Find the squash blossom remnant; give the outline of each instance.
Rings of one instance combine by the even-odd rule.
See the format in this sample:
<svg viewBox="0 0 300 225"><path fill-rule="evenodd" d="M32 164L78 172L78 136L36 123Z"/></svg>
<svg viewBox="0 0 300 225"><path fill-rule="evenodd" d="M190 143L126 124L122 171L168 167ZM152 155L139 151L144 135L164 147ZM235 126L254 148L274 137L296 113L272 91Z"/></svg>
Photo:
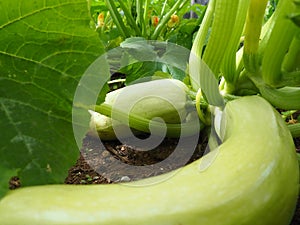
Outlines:
<svg viewBox="0 0 300 225"><path fill-rule="evenodd" d="M172 15L170 19L167 24L168 27L171 28L175 27L178 23L179 25L180 20L178 16L176 15Z"/></svg>
<svg viewBox="0 0 300 225"><path fill-rule="evenodd" d="M152 16L152 21L151 22L154 27L156 27L158 25L159 21L159 17L157 16Z"/></svg>

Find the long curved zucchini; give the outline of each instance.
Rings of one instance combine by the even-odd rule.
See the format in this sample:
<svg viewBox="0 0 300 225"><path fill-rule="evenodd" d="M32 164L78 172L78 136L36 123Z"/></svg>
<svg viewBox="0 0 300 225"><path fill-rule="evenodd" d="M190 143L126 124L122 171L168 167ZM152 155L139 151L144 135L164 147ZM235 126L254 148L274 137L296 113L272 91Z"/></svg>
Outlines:
<svg viewBox="0 0 300 225"><path fill-rule="evenodd" d="M200 159L174 172L172 176L168 173L160 176L126 184L93 185L85 186L61 185L52 185L23 188L11 192L0 201L0 215L1 225L14 225L18 224L27 225L41 224L46 225L82 224L113 225L238 225L288 225L293 214L298 194L298 183L299 179L298 164L293 142L290 133L282 120L267 101L257 96L250 96L231 101L226 105L221 124L221 135L223 144Z"/></svg>

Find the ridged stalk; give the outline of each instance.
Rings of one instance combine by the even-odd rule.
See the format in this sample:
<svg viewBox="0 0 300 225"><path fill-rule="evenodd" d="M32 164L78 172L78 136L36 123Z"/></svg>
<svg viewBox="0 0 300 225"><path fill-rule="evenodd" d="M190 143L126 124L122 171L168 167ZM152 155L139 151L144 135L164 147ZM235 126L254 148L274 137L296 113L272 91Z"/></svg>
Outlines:
<svg viewBox="0 0 300 225"><path fill-rule="evenodd" d="M280 109L287 110L299 110L300 108L300 87L290 87L276 88L272 87L269 85L264 83L264 81L258 76L250 76L251 79L259 90L260 94L274 106Z"/></svg>
<svg viewBox="0 0 300 225"><path fill-rule="evenodd" d="M191 77L191 83L195 91L201 87L203 94L211 105L223 107L224 103L223 99L219 92L218 82L220 69L224 56L231 38L234 34L234 27L236 20L236 16L239 4L239 0L213 0L209 3L207 11L196 37L192 48L189 66ZM208 35L208 31L211 26L211 30L210 35L202 58L203 49ZM200 62L201 57L204 62Z"/></svg>
<svg viewBox="0 0 300 225"><path fill-rule="evenodd" d="M287 53L283 62L282 67L283 71L287 72L300 71L300 33L300 29L297 36L296 34L290 45L288 53Z"/></svg>
<svg viewBox="0 0 300 225"><path fill-rule="evenodd" d="M192 88L196 91L200 89L200 71L198 71L198 67L199 69L201 63L200 61L202 57L203 49L204 48L208 33L208 31L211 25L214 13L214 11L216 0L210 0L203 19L192 46L190 59L189 60L189 64L190 80ZM201 75L202 76L204 76L204 74Z"/></svg>
<svg viewBox="0 0 300 225"><path fill-rule="evenodd" d="M282 74L282 63L292 41L294 37L297 32L297 27L288 17L288 15L295 12L296 6L293 0L284 0L279 2L277 9L276 8L277 14L276 23L275 23L269 38L267 41L265 49L263 54L262 65L262 75L263 79L268 85L275 86L281 86Z"/></svg>
<svg viewBox="0 0 300 225"><path fill-rule="evenodd" d="M292 124L288 125L288 127L293 137L296 138L300 137L300 123L295 123L297 124Z"/></svg>
<svg viewBox="0 0 300 225"><path fill-rule="evenodd" d="M229 93L233 93L235 88L235 84L238 78L239 74L235 72L237 71L236 59L236 54L240 43L241 35L244 27L245 19L246 21L247 10L249 6L250 0L241 0L238 7L235 21L234 30L232 36L232 37L229 42L228 45L222 64L222 69L221 67L223 78L224 76L226 83L224 92Z"/></svg>
<svg viewBox="0 0 300 225"><path fill-rule="evenodd" d="M114 1L109 0L105 0L105 3L108 8L110 13L112 17L114 22L119 30L119 31L123 37L124 38L130 37L130 34L123 21L121 16L120 15L114 2Z"/></svg>
<svg viewBox="0 0 300 225"><path fill-rule="evenodd" d="M134 30L136 34L137 35L141 36L142 35L139 28L138 27L131 13L124 2L125 1L120 0L118 1L120 5L120 6L123 11L128 23Z"/></svg>
<svg viewBox="0 0 300 225"><path fill-rule="evenodd" d="M250 3L247 16L245 29L244 52L243 58L244 64L246 70L252 73L256 73L259 69L259 54L258 56L259 44L260 38L264 15L268 0L251 0Z"/></svg>
<svg viewBox="0 0 300 225"><path fill-rule="evenodd" d="M222 61L223 61L224 55L227 49L229 43L234 33L234 28L238 6L239 6L239 0L217 0L214 12L214 16L209 39L203 57L204 62L207 64L214 74L216 78L218 78Z"/></svg>
<svg viewBox="0 0 300 225"><path fill-rule="evenodd" d="M196 35L191 51L192 54L199 58L202 58L203 49L207 38L209 29L211 25L213 19L215 6L217 0L210 0L207 9L199 29Z"/></svg>
<svg viewBox="0 0 300 225"><path fill-rule="evenodd" d="M142 31L143 37L147 37L148 34L147 31L149 28L148 20L149 21L148 15L149 11L148 13L149 10L150 0L145 0L143 16L143 27Z"/></svg>

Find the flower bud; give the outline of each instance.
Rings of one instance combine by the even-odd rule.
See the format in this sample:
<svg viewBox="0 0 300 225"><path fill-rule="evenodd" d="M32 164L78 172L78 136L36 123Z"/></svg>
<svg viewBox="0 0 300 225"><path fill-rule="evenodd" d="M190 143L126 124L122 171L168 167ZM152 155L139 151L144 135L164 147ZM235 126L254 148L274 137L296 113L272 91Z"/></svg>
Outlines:
<svg viewBox="0 0 300 225"><path fill-rule="evenodd" d="M156 27L158 25L159 21L159 17L157 16L152 16L151 22L154 27Z"/></svg>
<svg viewBox="0 0 300 225"><path fill-rule="evenodd" d="M97 19L97 23L96 27L98 28L99 27L103 27L105 23L104 22L104 18L105 16L103 12L99 14Z"/></svg>
<svg viewBox="0 0 300 225"><path fill-rule="evenodd" d="M168 27L171 28L172 28L179 24L180 19L179 18L177 15L172 15L170 19L167 24Z"/></svg>

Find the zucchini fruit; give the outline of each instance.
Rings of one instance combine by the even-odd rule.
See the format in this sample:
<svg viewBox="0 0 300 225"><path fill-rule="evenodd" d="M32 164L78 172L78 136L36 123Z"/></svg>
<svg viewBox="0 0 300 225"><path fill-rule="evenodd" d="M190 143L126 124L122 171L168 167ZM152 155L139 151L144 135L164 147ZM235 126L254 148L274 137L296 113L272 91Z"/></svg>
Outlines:
<svg viewBox="0 0 300 225"><path fill-rule="evenodd" d="M12 191L0 201L0 219L2 225L18 224L27 225L41 224L46 225L82 224L113 225L245 225L288 225L292 217L297 200L299 175L297 158L291 135L280 116L266 100L257 96L249 96L228 102L222 115L220 136L222 140L222 144L201 158L184 167L172 172L172 176L168 173L159 176L125 184L93 185L84 186L66 185L51 185L22 188Z"/></svg>
<svg viewBox="0 0 300 225"><path fill-rule="evenodd" d="M188 87L181 81L174 79L160 79L147 82L133 84L108 93L105 99L105 103L114 107L125 114L133 114L149 120L158 117L164 120L168 124L178 124L183 123L188 114L188 109L191 105L191 101L188 96ZM123 137L128 137L133 134L128 133L128 127L122 123L116 120L113 121L111 118L96 112L90 111L91 116L89 133L93 136L98 136L103 140L113 140L117 138L113 129L118 129L119 133L117 133Z"/></svg>

